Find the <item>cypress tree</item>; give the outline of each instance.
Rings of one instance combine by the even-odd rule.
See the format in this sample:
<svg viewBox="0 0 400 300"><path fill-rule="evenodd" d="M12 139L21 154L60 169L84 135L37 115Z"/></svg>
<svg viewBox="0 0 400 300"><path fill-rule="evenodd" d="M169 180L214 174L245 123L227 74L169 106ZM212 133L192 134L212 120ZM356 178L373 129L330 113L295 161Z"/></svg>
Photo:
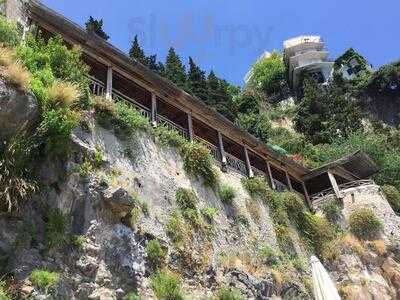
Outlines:
<svg viewBox="0 0 400 300"><path fill-rule="evenodd" d="M189 57L189 62L188 83L188 87L191 93L196 96L200 99L207 103L208 101L208 97L207 82L205 76L205 72L200 69L195 63L191 57Z"/></svg>
<svg viewBox="0 0 400 300"><path fill-rule="evenodd" d="M182 63L179 57L176 53L173 47L172 49L172 46L169 50L164 68L164 72L163 73L165 77L173 82L180 88L187 90L187 87L185 67Z"/></svg>
<svg viewBox="0 0 400 300"><path fill-rule="evenodd" d="M220 85L220 81L213 71L211 70L207 78L208 98L207 103L210 105L214 105L218 102L219 96L218 92L219 92Z"/></svg>
<svg viewBox="0 0 400 300"><path fill-rule="evenodd" d="M144 64L147 62L146 57L144 53L144 51L140 46L137 35L135 35L134 39L132 42L131 49L130 47L129 54L130 58L135 59L141 63Z"/></svg>
<svg viewBox="0 0 400 300"><path fill-rule="evenodd" d="M89 20L85 23L86 29L89 33L94 33L105 40L109 40L109 36L104 32L102 28L103 26L103 19L98 20L93 18L94 17L90 16Z"/></svg>

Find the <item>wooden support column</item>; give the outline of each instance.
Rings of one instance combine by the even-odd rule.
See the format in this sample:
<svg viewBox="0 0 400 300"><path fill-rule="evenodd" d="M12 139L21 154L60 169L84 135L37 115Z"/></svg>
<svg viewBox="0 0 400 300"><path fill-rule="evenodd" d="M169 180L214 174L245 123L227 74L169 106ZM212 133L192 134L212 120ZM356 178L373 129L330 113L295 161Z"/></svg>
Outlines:
<svg viewBox="0 0 400 300"><path fill-rule="evenodd" d="M276 187L275 183L273 179L270 163L268 162L267 161L267 165L268 177L270 182L270 186L274 191L276 188Z"/></svg>
<svg viewBox="0 0 400 300"><path fill-rule="evenodd" d="M294 190L293 189L290 178L289 173L285 170L286 179L287 183L287 185L290 191Z"/></svg>
<svg viewBox="0 0 400 300"><path fill-rule="evenodd" d="M108 100L112 100L112 96L113 82L113 71L112 67L108 67L107 70L107 74L106 91L106 99Z"/></svg>
<svg viewBox="0 0 400 300"><path fill-rule="evenodd" d="M246 164L248 176L251 178L255 176L254 175L253 170L252 170L250 161L247 147L245 145L244 148L245 160Z"/></svg>
<svg viewBox="0 0 400 300"><path fill-rule="evenodd" d="M226 154L224 150L223 140L221 132L218 131L218 132L219 150L221 158L221 162L222 166L221 169L223 172L227 172L227 161Z"/></svg>
<svg viewBox="0 0 400 300"><path fill-rule="evenodd" d="M333 174L329 171L327 172L329 173L327 173L332 187L337 198L337 199L341 199L342 198L339 187L335 178Z"/></svg>
<svg viewBox="0 0 400 300"><path fill-rule="evenodd" d="M189 140L192 141L194 140L193 122L193 121L191 112L190 114L189 112L187 115L188 124L188 128Z"/></svg>
<svg viewBox="0 0 400 300"><path fill-rule="evenodd" d="M153 127L156 127L157 125L157 99L156 94L152 92L151 95L151 122Z"/></svg>
<svg viewBox="0 0 400 300"><path fill-rule="evenodd" d="M312 209L312 205L307 189L305 184L302 180L301 184L302 182L302 186L305 198L308 205L310 209Z"/></svg>

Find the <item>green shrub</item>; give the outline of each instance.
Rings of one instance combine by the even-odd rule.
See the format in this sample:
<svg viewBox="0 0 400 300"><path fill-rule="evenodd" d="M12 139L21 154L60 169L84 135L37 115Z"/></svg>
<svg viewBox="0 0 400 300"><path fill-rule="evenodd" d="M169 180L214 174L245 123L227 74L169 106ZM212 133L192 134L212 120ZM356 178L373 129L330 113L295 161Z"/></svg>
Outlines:
<svg viewBox="0 0 400 300"><path fill-rule="evenodd" d="M257 251L257 257L264 263L273 266L277 266L279 263L279 256L276 252L272 250L272 248L265 244L261 245L259 245Z"/></svg>
<svg viewBox="0 0 400 300"><path fill-rule="evenodd" d="M154 133L158 138L158 139L162 145L167 146L179 148L183 146L187 141L181 135L178 131L174 130L172 130L164 126L158 126L158 127L154 129Z"/></svg>
<svg viewBox="0 0 400 300"><path fill-rule="evenodd" d="M93 156L93 163L95 168L100 168L103 164L104 159L103 156L103 151L100 146L96 145L95 148Z"/></svg>
<svg viewBox="0 0 400 300"><path fill-rule="evenodd" d="M88 160L86 159L83 163L79 165L78 170L80 176L84 178L86 178L92 173L93 169L92 163Z"/></svg>
<svg viewBox="0 0 400 300"><path fill-rule="evenodd" d="M198 201L197 197L194 191L190 189L180 188L179 188L176 193L176 201L181 210L192 209L196 210L196 205Z"/></svg>
<svg viewBox="0 0 400 300"><path fill-rule="evenodd" d="M84 235L72 235L70 238L70 244L79 249L83 249L86 239Z"/></svg>
<svg viewBox="0 0 400 300"><path fill-rule="evenodd" d="M213 221L215 217L218 213L218 209L214 207L205 207L201 209L201 212L205 218L206 218L208 222L213 222Z"/></svg>
<svg viewBox="0 0 400 300"><path fill-rule="evenodd" d="M389 185L384 185L382 188L383 191L389 203L396 214L400 214L400 192L396 187Z"/></svg>
<svg viewBox="0 0 400 300"><path fill-rule="evenodd" d="M17 27L16 23L8 21L6 17L2 16L0 16L0 44L2 44L8 46L17 46L20 41L20 34Z"/></svg>
<svg viewBox="0 0 400 300"><path fill-rule="evenodd" d="M127 300L139 300L141 299L136 293L132 292L128 294L122 299Z"/></svg>
<svg viewBox="0 0 400 300"><path fill-rule="evenodd" d="M166 254L159 242L160 241L154 240L150 240L147 244L145 248L146 255L148 260L152 266L156 268L161 267L164 263L166 258Z"/></svg>
<svg viewBox="0 0 400 300"><path fill-rule="evenodd" d="M96 118L100 125L106 128L111 128L116 119L118 118L116 105L115 102L111 101L108 100L103 97L99 96L94 96L92 99L92 105L95 110L96 114Z"/></svg>
<svg viewBox="0 0 400 300"><path fill-rule="evenodd" d="M2 281L0 281L0 300L11 300L11 298L8 293L6 288L6 284Z"/></svg>
<svg viewBox="0 0 400 300"><path fill-rule="evenodd" d="M0 212L9 212L18 210L23 202L33 193L36 191L36 185L32 178L31 173L29 169L29 165L33 148L30 138L23 135L17 135L0 145Z"/></svg>
<svg viewBox="0 0 400 300"><path fill-rule="evenodd" d="M68 148L65 146L68 144L71 132L79 123L80 116L75 112L65 109L54 109L43 111L42 117L42 121L38 129L38 135L40 140L43 144L46 153L50 153L49 152L61 154L66 152Z"/></svg>
<svg viewBox="0 0 400 300"><path fill-rule="evenodd" d="M251 177L253 178L243 177L241 181L244 187L253 198L258 197L262 199L263 201L267 201L267 199L271 197L272 193L271 189L268 186L264 177Z"/></svg>
<svg viewBox="0 0 400 300"><path fill-rule="evenodd" d="M178 244L179 245L184 240L186 233L186 229L184 221L181 215L177 212L172 212L166 224L166 232L169 237L174 244Z"/></svg>
<svg viewBox="0 0 400 300"><path fill-rule="evenodd" d="M141 208L137 207L135 207L131 210L130 217L130 221L129 219L130 225L131 227L135 227L139 222L141 218L142 214L142 212Z"/></svg>
<svg viewBox="0 0 400 300"><path fill-rule="evenodd" d="M351 213L349 217L349 223L350 229L354 235L355 235L359 238L363 239L376 238L379 234L383 227L382 223L376 216L372 210L368 208L361 208Z"/></svg>
<svg viewBox="0 0 400 300"><path fill-rule="evenodd" d="M36 269L30 274L29 278L33 285L38 288L46 291L50 288L55 286L58 282L60 278L60 275L56 272L51 272L46 270Z"/></svg>
<svg viewBox="0 0 400 300"><path fill-rule="evenodd" d="M70 221L69 217L64 214L58 209L50 209L48 213L45 228L45 237L47 245L49 249L56 249L61 247L65 245L68 241L68 236L67 231L69 224L70 226Z"/></svg>
<svg viewBox="0 0 400 300"><path fill-rule="evenodd" d="M228 288L221 288L218 293L217 295L217 299L220 300L244 300L245 298L238 290L230 287Z"/></svg>
<svg viewBox="0 0 400 300"><path fill-rule="evenodd" d="M131 133L137 130L141 130L146 131L150 130L151 127L148 119L140 114L138 110L127 104L119 101L116 105L117 120L116 118L115 122L114 127L117 132L124 133Z"/></svg>
<svg viewBox="0 0 400 300"><path fill-rule="evenodd" d="M336 222L337 219L341 211L337 201L333 200L326 203L322 206L322 210L327 219L331 222Z"/></svg>
<svg viewBox="0 0 400 300"><path fill-rule="evenodd" d="M202 145L197 143L190 143L188 142L183 145L181 149L184 161L184 168L189 174L203 178L205 184L211 187L215 187L218 181L217 173L214 169L211 155L209 150Z"/></svg>
<svg viewBox="0 0 400 300"><path fill-rule="evenodd" d="M151 277L151 287L158 300L159 299L166 300L180 300L184 299L181 288L180 280L177 276L170 273L166 271L159 271Z"/></svg>
<svg viewBox="0 0 400 300"><path fill-rule="evenodd" d="M228 185L227 185L224 184L219 187L218 192L219 197L221 200L223 202L227 204L232 204L233 201L236 195L236 192L234 188Z"/></svg>

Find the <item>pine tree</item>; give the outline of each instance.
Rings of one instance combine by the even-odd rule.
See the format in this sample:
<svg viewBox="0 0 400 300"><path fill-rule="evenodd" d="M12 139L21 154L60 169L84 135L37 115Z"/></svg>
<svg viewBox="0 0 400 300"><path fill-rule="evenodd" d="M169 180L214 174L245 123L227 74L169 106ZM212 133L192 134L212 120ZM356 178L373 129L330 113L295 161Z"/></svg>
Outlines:
<svg viewBox="0 0 400 300"><path fill-rule="evenodd" d="M135 59L141 63L145 65L147 61L146 58L144 51L140 46L139 44L138 37L136 34L132 42L131 49L130 47L129 54L130 58Z"/></svg>
<svg viewBox="0 0 400 300"><path fill-rule="evenodd" d="M163 73L165 77L173 82L180 88L185 89L183 90L188 90L187 87L185 67L182 63L179 57L176 53L173 47L172 49L172 46L169 50L166 60L164 72Z"/></svg>
<svg viewBox="0 0 400 300"><path fill-rule="evenodd" d="M191 57L189 57L189 62L188 83L188 87L192 95L194 95L205 102L209 101L208 100L208 96L207 83L205 76L205 72L200 69L195 63Z"/></svg>
<svg viewBox="0 0 400 300"><path fill-rule="evenodd" d="M102 28L103 26L103 19L98 20L93 18L94 17L90 16L89 20L85 23L86 29L89 33L94 33L105 40L109 40L109 36L104 32Z"/></svg>
<svg viewBox="0 0 400 300"><path fill-rule="evenodd" d="M206 102L210 105L214 105L217 103L219 96L218 92L219 90L220 85L220 81L213 71L211 70L207 78L208 98Z"/></svg>

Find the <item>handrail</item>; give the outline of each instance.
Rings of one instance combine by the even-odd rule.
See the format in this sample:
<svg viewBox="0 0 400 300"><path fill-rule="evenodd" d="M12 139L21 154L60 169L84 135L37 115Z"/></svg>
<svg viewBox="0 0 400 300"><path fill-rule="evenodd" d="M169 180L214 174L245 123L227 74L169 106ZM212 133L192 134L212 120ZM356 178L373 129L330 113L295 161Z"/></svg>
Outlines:
<svg viewBox="0 0 400 300"><path fill-rule="evenodd" d="M226 153L227 165L229 167L234 170L235 170L244 175L247 175L247 169L246 165L243 161L228 153Z"/></svg>
<svg viewBox="0 0 400 300"><path fill-rule="evenodd" d="M182 136L186 139L188 139L188 132L186 129L170 120L167 118L161 115L157 114L156 119L158 123L172 130L174 130L176 131Z"/></svg>
<svg viewBox="0 0 400 300"><path fill-rule="evenodd" d="M367 179L363 180L358 180L349 182L339 185L338 184L339 190L342 190L371 184L375 184L375 182L371 179ZM324 198L334 194L335 193L333 189L334 188L329 188L312 195L311 196L311 201L317 201L321 198Z"/></svg>

